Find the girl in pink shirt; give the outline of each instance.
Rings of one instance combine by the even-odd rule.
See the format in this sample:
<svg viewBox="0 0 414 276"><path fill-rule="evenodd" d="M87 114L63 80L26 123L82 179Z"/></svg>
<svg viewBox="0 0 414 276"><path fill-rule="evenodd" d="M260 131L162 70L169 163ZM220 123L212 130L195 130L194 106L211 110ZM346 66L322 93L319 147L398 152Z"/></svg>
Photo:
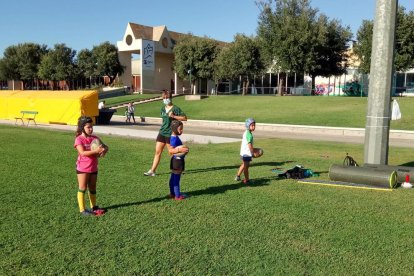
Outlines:
<svg viewBox="0 0 414 276"><path fill-rule="evenodd" d="M85 116L81 116L78 120L76 135L74 146L78 152L78 156L76 164L76 169L79 188L77 194L78 203L81 214L85 216L97 216L105 214L105 210L100 208L96 205L96 188L98 169L98 157L103 157L109 149L106 145L102 144L96 149L92 150L91 148L91 144L94 139L100 139L96 136L92 135L93 131L92 118ZM91 209L86 209L84 200L85 198L85 194L87 187L88 189Z"/></svg>

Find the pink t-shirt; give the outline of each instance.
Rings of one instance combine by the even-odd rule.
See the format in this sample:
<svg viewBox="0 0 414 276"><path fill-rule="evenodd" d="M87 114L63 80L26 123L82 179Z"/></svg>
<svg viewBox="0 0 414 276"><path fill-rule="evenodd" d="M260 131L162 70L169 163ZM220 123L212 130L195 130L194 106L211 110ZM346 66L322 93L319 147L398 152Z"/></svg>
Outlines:
<svg viewBox="0 0 414 276"><path fill-rule="evenodd" d="M98 159L95 155L91 156L81 156L79 153L78 156L76 164L76 168L78 171L88 173L97 172L98 168ZM99 137L92 135L88 137L84 137L83 135L80 135L76 137L74 145L75 149L78 145L82 145L85 151L90 151L90 145L93 140Z"/></svg>

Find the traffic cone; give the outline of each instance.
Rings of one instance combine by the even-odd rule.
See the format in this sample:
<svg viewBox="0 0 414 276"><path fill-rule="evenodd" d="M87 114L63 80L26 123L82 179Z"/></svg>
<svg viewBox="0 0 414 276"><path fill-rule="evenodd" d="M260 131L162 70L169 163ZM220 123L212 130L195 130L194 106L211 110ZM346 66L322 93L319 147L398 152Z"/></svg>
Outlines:
<svg viewBox="0 0 414 276"><path fill-rule="evenodd" d="M410 177L411 176L407 175L405 177L405 181L406 182L402 183L401 187L406 188L412 188L412 184L410 182Z"/></svg>

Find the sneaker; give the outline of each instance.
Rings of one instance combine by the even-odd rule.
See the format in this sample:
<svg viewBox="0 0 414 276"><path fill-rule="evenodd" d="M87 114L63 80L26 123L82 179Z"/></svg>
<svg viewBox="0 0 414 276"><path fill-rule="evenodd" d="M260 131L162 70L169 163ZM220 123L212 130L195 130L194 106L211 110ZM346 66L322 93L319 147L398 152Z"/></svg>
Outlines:
<svg viewBox="0 0 414 276"><path fill-rule="evenodd" d="M251 181L249 180L243 179L243 183L246 185L252 184L251 183Z"/></svg>
<svg viewBox="0 0 414 276"><path fill-rule="evenodd" d="M89 210L85 210L80 213L82 216L95 216L95 213L94 213Z"/></svg>
<svg viewBox="0 0 414 276"><path fill-rule="evenodd" d="M149 171L144 173L145 176L155 176L155 173L150 170Z"/></svg>
<svg viewBox="0 0 414 276"><path fill-rule="evenodd" d="M186 199L186 196L185 195L181 195L177 197L175 197L175 200L182 200Z"/></svg>
<svg viewBox="0 0 414 276"><path fill-rule="evenodd" d="M234 180L237 181L241 181L241 180L240 176L236 176Z"/></svg>
<svg viewBox="0 0 414 276"><path fill-rule="evenodd" d="M92 212L97 216L98 216L102 215L106 213L106 209L100 208L99 206L95 206L92 208Z"/></svg>

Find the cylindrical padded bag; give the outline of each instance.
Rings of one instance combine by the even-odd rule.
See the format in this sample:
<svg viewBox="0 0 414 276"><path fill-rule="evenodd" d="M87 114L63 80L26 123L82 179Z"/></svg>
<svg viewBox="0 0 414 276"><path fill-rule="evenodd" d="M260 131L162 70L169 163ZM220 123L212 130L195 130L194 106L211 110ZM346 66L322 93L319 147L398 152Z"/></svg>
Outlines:
<svg viewBox="0 0 414 276"><path fill-rule="evenodd" d="M382 170L378 168L362 167L351 167L340 165L332 164L329 170L329 176L332 181L338 181L354 183L370 185L378 187L395 188L397 184L397 175L396 171Z"/></svg>
<svg viewBox="0 0 414 276"><path fill-rule="evenodd" d="M410 182L413 181L414 181L414 167L398 166L383 165L375 164L364 164L364 167L368 167L391 171L396 171L397 175L397 181L398 183L402 183L406 181L405 180L406 175L409 175L410 177Z"/></svg>

